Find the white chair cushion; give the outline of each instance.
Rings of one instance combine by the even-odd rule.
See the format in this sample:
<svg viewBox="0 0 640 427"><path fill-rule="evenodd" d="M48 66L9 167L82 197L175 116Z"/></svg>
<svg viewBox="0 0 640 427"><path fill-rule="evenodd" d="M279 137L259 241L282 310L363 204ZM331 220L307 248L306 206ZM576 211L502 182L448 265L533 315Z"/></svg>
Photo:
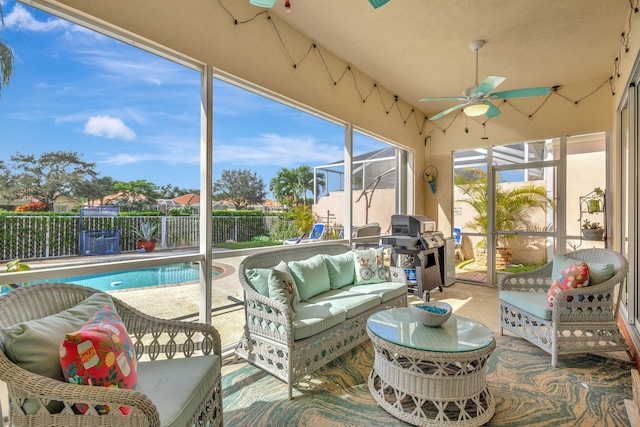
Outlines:
<svg viewBox="0 0 640 427"><path fill-rule="evenodd" d="M142 362L138 363L138 384L137 391L141 392L148 396L158 409L160 417L161 426L165 427L174 426L185 426L196 411L206 392L214 385L220 374L220 356L199 356Z"/></svg>

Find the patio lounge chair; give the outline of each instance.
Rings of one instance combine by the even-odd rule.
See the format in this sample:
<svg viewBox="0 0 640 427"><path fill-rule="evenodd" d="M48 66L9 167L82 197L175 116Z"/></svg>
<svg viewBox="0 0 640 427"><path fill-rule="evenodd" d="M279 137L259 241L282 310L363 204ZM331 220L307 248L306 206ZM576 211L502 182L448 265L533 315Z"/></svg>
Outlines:
<svg viewBox="0 0 640 427"><path fill-rule="evenodd" d="M221 345L218 331L211 325L154 318L101 291L73 284L48 283L27 286L13 290L0 297L0 326L2 330L0 346L0 380L7 384L10 416L9 426L171 426L199 425L222 426L221 381ZM74 384L64 381L59 352L60 345L68 334L72 334L105 305L116 310L131 341L132 347L116 345L109 347L111 355L120 348L133 348L137 362L137 389L131 389ZM121 354L116 357L116 364L105 356L104 364L113 368L113 374L125 371ZM127 343L120 332L115 332L119 338L112 338L114 343ZM109 330L119 323L98 323ZM86 414L79 413L78 404L85 404ZM93 348L91 342L83 339L77 347L87 343ZM94 358L103 353L94 350ZM131 369L129 363L125 360L126 369ZM86 362L77 365L87 367Z"/></svg>
<svg viewBox="0 0 640 427"><path fill-rule="evenodd" d="M578 250L565 255L556 255L551 262L533 271L509 274L499 280L500 318L500 335L506 329L525 339L551 354L551 365L556 368L559 355L574 353L598 353L629 350L617 323L622 284L628 271L628 263L623 255L608 249L591 248ZM548 297L548 291L558 273L577 260L587 263L591 282L588 286L564 290L556 293L551 306Z"/></svg>
<svg viewBox="0 0 640 427"><path fill-rule="evenodd" d="M315 242L321 240L324 234L325 230L325 224L319 223L315 223L308 237L303 237L304 235L298 238L294 238L285 240L284 244L290 245L302 243L306 243Z"/></svg>

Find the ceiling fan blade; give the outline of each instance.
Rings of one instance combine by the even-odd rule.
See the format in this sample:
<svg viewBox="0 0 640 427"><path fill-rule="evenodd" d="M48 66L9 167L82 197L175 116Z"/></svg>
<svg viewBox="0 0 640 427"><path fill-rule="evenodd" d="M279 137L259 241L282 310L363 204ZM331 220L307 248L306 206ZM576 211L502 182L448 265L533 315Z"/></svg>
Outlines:
<svg viewBox="0 0 640 427"><path fill-rule="evenodd" d="M451 97L437 97L423 98L419 100L419 102L430 101L434 101L453 100L467 100L467 98L459 96L453 96Z"/></svg>
<svg viewBox="0 0 640 427"><path fill-rule="evenodd" d="M486 100L481 101L488 106L489 106L489 110L485 113L486 117L490 119L497 116L501 114L501 111L492 103Z"/></svg>
<svg viewBox="0 0 640 427"><path fill-rule="evenodd" d="M492 91L507 78L503 76L488 76L477 88L474 93L474 95L484 95L488 94Z"/></svg>
<svg viewBox="0 0 640 427"><path fill-rule="evenodd" d="M548 94L551 88L547 87L537 87L535 88L527 88L511 90L504 91L498 92L493 93L488 96L489 99L497 99L518 98L523 97L544 96Z"/></svg>
<svg viewBox="0 0 640 427"><path fill-rule="evenodd" d="M468 102L465 102L452 107L441 112L430 118L428 119L431 121L436 120L463 106L468 104Z"/></svg>

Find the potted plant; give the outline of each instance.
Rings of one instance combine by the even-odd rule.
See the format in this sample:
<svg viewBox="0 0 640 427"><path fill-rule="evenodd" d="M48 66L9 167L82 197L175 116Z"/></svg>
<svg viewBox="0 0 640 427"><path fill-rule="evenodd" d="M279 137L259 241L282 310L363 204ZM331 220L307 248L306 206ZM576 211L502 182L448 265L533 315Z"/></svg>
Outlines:
<svg viewBox="0 0 640 427"><path fill-rule="evenodd" d="M138 237L137 244L137 248L140 250L144 250L144 252L150 252L154 250L156 242L157 232L157 225L153 223L149 220L147 220L140 223L138 227L133 229L134 234Z"/></svg>
<svg viewBox="0 0 640 427"><path fill-rule="evenodd" d="M592 222L588 219L585 219L583 222L581 231L582 235L585 240L602 240L605 232L605 229L601 226L599 222Z"/></svg>
<svg viewBox="0 0 640 427"><path fill-rule="evenodd" d="M32 268L27 264L18 259L16 259L7 263L5 271L9 273L12 272L28 271ZM0 288L6 287L10 290L22 286L26 285L26 281L25 283L13 284L0 284Z"/></svg>
<svg viewBox="0 0 640 427"><path fill-rule="evenodd" d="M495 211L495 229L500 230L516 230L519 225L527 220L532 212L537 209L546 209L554 206L554 201L547 193L546 188L533 184L527 184L512 188L508 188L502 185L495 185L496 206ZM465 198L456 201L468 205L475 210L476 214L465 226L482 234L488 234L487 228L489 211L488 206L488 178L486 172L477 168L468 168L461 173L457 173L454 178L454 184L461 190ZM513 250L506 245L506 240L517 237L514 235L505 235L497 240L496 257L496 266L501 268L512 261ZM487 241L483 238L476 246L476 262L480 265L486 265L486 251Z"/></svg>

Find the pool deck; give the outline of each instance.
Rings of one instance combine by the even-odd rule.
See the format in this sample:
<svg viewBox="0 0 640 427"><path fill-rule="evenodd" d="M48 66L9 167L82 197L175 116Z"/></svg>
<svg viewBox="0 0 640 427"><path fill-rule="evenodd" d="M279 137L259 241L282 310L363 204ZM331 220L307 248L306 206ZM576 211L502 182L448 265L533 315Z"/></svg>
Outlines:
<svg viewBox="0 0 640 427"><path fill-rule="evenodd" d="M198 321L200 295L199 282L190 284L170 285L133 289L111 290L108 293L147 314L162 318ZM244 325L243 296L242 288L237 277L237 270L245 255L223 258L212 263L213 268L220 270L221 274L214 277L212 281L213 290L212 303L212 323L220 333L223 346L240 339ZM101 256L83 256L32 261L26 261L33 269L49 268L57 266L71 266L92 263L103 263L144 258L195 254L199 253L195 248L186 250L158 251L147 253L129 253Z"/></svg>

